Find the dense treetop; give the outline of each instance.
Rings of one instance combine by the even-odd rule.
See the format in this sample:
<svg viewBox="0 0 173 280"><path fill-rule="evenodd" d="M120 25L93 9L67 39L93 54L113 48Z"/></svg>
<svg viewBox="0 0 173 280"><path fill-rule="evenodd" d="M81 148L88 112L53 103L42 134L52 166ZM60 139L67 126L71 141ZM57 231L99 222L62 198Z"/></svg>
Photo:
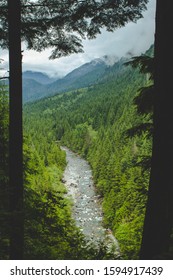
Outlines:
<svg viewBox="0 0 173 280"><path fill-rule="evenodd" d="M88 160L91 166L93 173L93 177L96 188L101 197L104 216L104 226L112 230L116 237L120 245L121 255L123 259L134 259L138 258L141 241L148 187L151 153L151 138L148 132L145 128L146 124L152 125L151 114L145 111L144 114L137 115L138 104L134 104L134 97L136 98L141 95L139 89L151 85L152 81L149 78L148 73L140 73L139 68L133 69L130 65L125 67L122 60L111 67L107 68L102 76L101 81L94 85L49 97L30 103L24 105L24 125L26 133L30 135L36 146L40 151L40 145L39 132L44 133L47 139L44 143L45 148L50 142L47 137L53 137L62 145L68 146L72 150L80 154ZM128 138L129 130L135 132ZM144 128L139 130L140 127Z"/></svg>
<svg viewBox="0 0 173 280"><path fill-rule="evenodd" d="M22 24L21 29L22 40L26 42L28 49L33 49L37 51L41 51L47 48L52 48L52 53L50 57L52 59L72 53L83 52L82 39L88 38L92 39L96 37L97 34L101 33L102 28L106 28L107 31L113 31L117 28L123 26L130 21L136 22L140 18L142 17L142 11L146 9L147 0L125 0L121 1L117 0L105 0L97 1L91 0L87 1L65 0L36 0L32 1L26 0L21 0L21 20ZM8 48L8 17L7 0L0 0L0 46L4 48Z"/></svg>

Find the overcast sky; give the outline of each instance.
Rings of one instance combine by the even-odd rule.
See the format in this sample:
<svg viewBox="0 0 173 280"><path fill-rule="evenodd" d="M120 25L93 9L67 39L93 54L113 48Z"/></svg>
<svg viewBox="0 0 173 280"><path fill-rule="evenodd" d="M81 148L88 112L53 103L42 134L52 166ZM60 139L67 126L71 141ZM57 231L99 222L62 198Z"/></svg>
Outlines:
<svg viewBox="0 0 173 280"><path fill-rule="evenodd" d="M84 49L84 53L70 55L70 56L54 60L49 60L48 58L51 52L49 49L41 53L30 51L25 50L23 54L23 71L29 70L36 71L40 71L46 73L51 76L63 76L81 65L92 60L93 59L101 57L105 55L110 55L115 58L119 58L123 56L132 55L138 55L146 51L154 41L155 19L155 12L156 0L150 0L148 4L148 9L143 14L143 18L137 21L137 23L128 23L125 27L118 29L113 33L104 31L93 40L87 40L83 41ZM3 67L7 68L8 55L6 51L1 51L0 58L4 59Z"/></svg>

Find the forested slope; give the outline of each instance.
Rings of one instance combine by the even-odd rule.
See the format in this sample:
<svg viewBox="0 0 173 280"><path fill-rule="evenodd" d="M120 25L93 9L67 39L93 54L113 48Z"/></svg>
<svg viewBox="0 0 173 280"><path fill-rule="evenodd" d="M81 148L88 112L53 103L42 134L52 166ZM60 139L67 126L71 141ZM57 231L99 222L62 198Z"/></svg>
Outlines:
<svg viewBox="0 0 173 280"><path fill-rule="evenodd" d="M107 69L100 84L44 99L37 102L25 105L24 109L26 133L30 135L31 139L37 139L37 150L41 152L45 162L53 155L45 156L44 148L50 145L54 145L58 141L85 157L90 163L93 170L94 179L98 192L102 195L104 215L104 222L106 227L111 228L119 242L123 258L132 259L138 258L139 249L140 247L149 176L149 161L151 153L151 141L148 131L138 129L135 131L134 127L139 128L144 123L151 123L151 118L150 114L139 115L133 102L134 97L138 94L139 88L144 87L151 84L147 74L141 74L139 69L134 69L129 66L124 66L123 61L121 61L108 69ZM39 140L40 131L44 131L45 136L45 140Z"/></svg>
<svg viewBox="0 0 173 280"><path fill-rule="evenodd" d="M75 225L71 212L72 203L66 196L67 190L61 181L65 165L66 165L65 154L57 144L55 134L52 129L52 121L47 119L45 124L44 119L38 123L39 115L35 115L33 120L32 115L26 115L23 146L24 182L24 259L100 259L104 258L108 259L114 257L110 252L109 256L101 245L101 248L96 248L91 244L87 244L80 231ZM8 144L9 108L8 87L0 85L0 181L0 220L1 224L0 237L0 259L9 259L10 253L10 225L11 215L9 201L9 157ZM31 127L29 125L30 121Z"/></svg>
<svg viewBox="0 0 173 280"><path fill-rule="evenodd" d="M25 193L24 197L25 213L25 221L24 225L25 231L25 238L24 259L67 259L70 255L72 259L80 258L81 254L82 241L82 237L76 228L71 217L71 204L65 197L66 189L60 181L65 164L65 155L51 139L50 146L48 143L40 133L39 136L39 147L42 153L37 149L37 140L33 141L28 136L24 138L23 148L24 158L24 181ZM8 95L8 89L1 84L0 89L1 93L0 98L0 180L0 219L1 223L0 240L0 259L9 259L10 232L9 227L10 219L9 195L8 188L9 181L8 172L8 125L9 121L8 116L9 112ZM44 140L47 142L44 146Z"/></svg>
<svg viewBox="0 0 173 280"><path fill-rule="evenodd" d="M8 216L7 214L9 209L8 196L8 126L9 122L8 111L8 92L6 87L1 81L0 86L0 222L1 226L0 235L0 259L6 259L7 254L8 242L9 242L8 235L9 228L8 227Z"/></svg>

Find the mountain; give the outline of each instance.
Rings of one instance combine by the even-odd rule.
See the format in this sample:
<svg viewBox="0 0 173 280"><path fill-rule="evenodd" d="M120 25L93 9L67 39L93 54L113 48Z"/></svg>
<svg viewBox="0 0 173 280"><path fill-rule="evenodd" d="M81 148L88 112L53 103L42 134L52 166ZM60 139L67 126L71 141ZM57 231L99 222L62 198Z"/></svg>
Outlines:
<svg viewBox="0 0 173 280"><path fill-rule="evenodd" d="M23 98L24 102L33 101L46 97L65 92L77 89L82 88L88 87L99 83L104 83L111 79L117 77L125 71L124 61L125 62L131 58L122 58L118 60L116 56L103 56L103 57L95 59L75 69L69 73L65 77L55 80L51 79L45 74L39 72L35 72L29 71L23 73ZM146 54L149 55L153 53L153 44Z"/></svg>
<svg viewBox="0 0 173 280"><path fill-rule="evenodd" d="M104 72L107 67L106 63L102 60L100 59L96 59L79 67L75 69L63 78L49 85L48 90L49 94L54 93L63 92L83 87L91 86L94 82L95 84L99 78Z"/></svg>
<svg viewBox="0 0 173 280"><path fill-rule="evenodd" d="M30 101L34 100L37 95L37 99L41 98L41 94L40 93L45 90L45 86L42 84L36 81L35 79L23 78L23 98L24 102Z"/></svg>
<svg viewBox="0 0 173 280"><path fill-rule="evenodd" d="M23 78L24 80L28 79L30 80L34 80L39 83L42 84L48 84L53 82L57 79L55 78L50 78L47 74L40 72L30 71L26 71L24 72L23 73Z"/></svg>
<svg viewBox="0 0 173 280"><path fill-rule="evenodd" d="M54 156L54 151L46 158L44 153L50 149L50 143L60 144L67 147L86 158L89 162L92 169L92 174L97 192L100 195L103 209L103 222L106 228L110 229L116 237L119 243L122 259L138 259L143 229L143 225L149 180L149 164L151 157L152 140L147 131L140 132L138 128L145 126L149 120L150 126L152 122L148 113L147 116L137 115L136 104L134 107L134 99L139 93L139 89L149 85L148 75L139 72L139 68L132 68L130 65L124 66L126 59L122 58L117 62L106 67L98 79L94 86L88 87L42 99L37 102L24 105L25 122L25 126L30 133L32 141L37 143L33 145L38 148L38 152L43 154L46 159L46 163L51 161ZM67 78L72 82L76 76L81 74L81 78L94 72L82 67L70 73ZM45 141L40 141L42 134L45 138ZM81 71L87 70L82 77ZM57 164L62 160L58 158ZM93 65L86 65L90 68Z"/></svg>
<svg viewBox="0 0 173 280"><path fill-rule="evenodd" d="M83 64L83 65L75 69L64 77L55 81L47 83L50 79L45 74L28 71L23 73L23 96L24 102L32 101L37 100L41 98L53 95L57 93L65 92L67 91L90 86L98 82L103 77L106 70L110 68L109 63L110 65L110 59L107 55L105 57L92 60L91 62Z"/></svg>
<svg viewBox="0 0 173 280"><path fill-rule="evenodd" d="M47 75L41 72L30 71L26 71L22 73L23 89L23 98L24 102L31 101L36 99L40 99L42 96L42 92L46 91L45 90L45 85L47 85L55 81L55 78L51 78Z"/></svg>

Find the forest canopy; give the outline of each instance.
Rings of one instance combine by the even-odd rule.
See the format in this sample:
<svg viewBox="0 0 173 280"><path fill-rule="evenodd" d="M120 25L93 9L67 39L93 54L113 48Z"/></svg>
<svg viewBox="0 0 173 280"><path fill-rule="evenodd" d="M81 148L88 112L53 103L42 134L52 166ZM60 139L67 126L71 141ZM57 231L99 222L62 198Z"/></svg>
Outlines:
<svg viewBox="0 0 173 280"><path fill-rule="evenodd" d="M113 32L115 29L123 26L130 21L136 22L140 18L142 17L142 13L146 8L147 0L135 0L112 1L108 0L96 1L91 0L87 1L65 0L61 1L57 0L37 0L33 1L25 0L21 0L21 39L25 42L28 49L33 49L37 51L41 51L47 48L52 48L52 53L50 58L53 59L73 53L78 53L83 51L82 39L88 38L91 39L96 38L97 34L101 33L102 29L104 28L108 31ZM8 39L8 17L7 0L0 0L0 46L3 48L8 48L9 44Z"/></svg>

